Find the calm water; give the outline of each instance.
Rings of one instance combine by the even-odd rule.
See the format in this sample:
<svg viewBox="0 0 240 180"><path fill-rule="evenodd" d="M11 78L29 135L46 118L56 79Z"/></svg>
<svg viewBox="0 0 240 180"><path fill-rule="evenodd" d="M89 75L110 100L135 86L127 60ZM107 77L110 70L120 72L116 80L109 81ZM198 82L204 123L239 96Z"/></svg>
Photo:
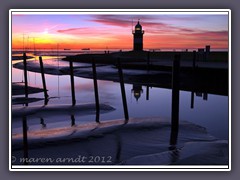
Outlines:
<svg viewBox="0 0 240 180"><path fill-rule="evenodd" d="M191 108L191 92L180 91L180 102L179 117L180 121L185 120L205 127L210 134L220 139L228 139L228 96L223 96L208 94L207 96L207 100L202 97L194 95L194 109ZM160 117L171 120L171 113L172 91L171 89L157 88L149 88L149 100L146 99L146 94L147 90L145 86L141 86L135 87L130 84L125 84L126 95L128 107L129 117ZM103 114L100 115L100 121L105 121L115 119L123 119L124 115L120 87L119 83L99 80L98 83L100 103L106 103L117 109L109 113ZM61 76L45 75L48 92L51 99L49 100L48 104L71 104L71 91L70 76ZM76 104L88 103L92 103L95 101L94 97L93 80L83 78L75 77L75 84ZM42 87L41 76L39 73L28 72L29 84L31 86ZM63 116L55 120L46 118L44 123L51 125L51 123L62 122L58 125L60 126L70 125L70 121L65 119L68 118ZM18 69L12 68L12 82L21 82L23 79L23 71ZM95 119L95 115L89 115L87 116L82 116L76 119L76 124L79 124L87 122L93 122ZM39 124L39 120L31 121L29 129L34 128ZM35 97L44 98L44 93L30 94L29 97ZM20 122L14 122L12 126L16 129L12 131L18 131L18 127L22 127ZM136 88L140 89L140 96L137 101L134 95L134 88L136 96ZM36 105L43 105L45 101L39 101L29 104L29 106ZM44 60L51 57L43 57ZM23 105L14 105L14 107L21 106Z"/></svg>

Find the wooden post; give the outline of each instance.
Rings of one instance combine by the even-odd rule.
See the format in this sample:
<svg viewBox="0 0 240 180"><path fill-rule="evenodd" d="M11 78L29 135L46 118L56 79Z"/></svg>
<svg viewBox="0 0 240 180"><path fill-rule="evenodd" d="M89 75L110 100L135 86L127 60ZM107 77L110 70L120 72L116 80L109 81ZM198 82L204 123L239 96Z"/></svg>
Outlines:
<svg viewBox="0 0 240 180"><path fill-rule="evenodd" d="M173 64L172 75L172 108L171 125L171 134L170 143L171 145L175 145L177 142L178 133L179 121L179 83L180 65L180 55L175 55Z"/></svg>
<svg viewBox="0 0 240 180"><path fill-rule="evenodd" d="M126 96L124 84L124 80L123 75L121 63L119 57L118 59L118 71L120 82L121 91L123 104L125 119L126 120L128 120L129 119L128 110Z"/></svg>
<svg viewBox="0 0 240 180"><path fill-rule="evenodd" d="M147 71L149 71L150 61L150 52L148 50L147 55Z"/></svg>
<svg viewBox="0 0 240 180"><path fill-rule="evenodd" d="M205 50L205 61L208 61L209 60L210 50L210 45L206 45Z"/></svg>
<svg viewBox="0 0 240 180"><path fill-rule="evenodd" d="M42 128L46 128L46 125L43 118L40 118L40 123L42 126Z"/></svg>
<svg viewBox="0 0 240 180"><path fill-rule="evenodd" d="M44 102L44 106L46 106L48 104L49 100L48 98L45 98Z"/></svg>
<svg viewBox="0 0 240 180"><path fill-rule="evenodd" d="M23 116L22 119L23 136L23 156L26 160L28 157L28 144L27 129L28 129L27 124L27 117L25 116ZM24 164L28 164L25 160L24 163Z"/></svg>
<svg viewBox="0 0 240 180"><path fill-rule="evenodd" d="M149 86L147 86L146 91L146 100L149 100Z"/></svg>
<svg viewBox="0 0 240 180"><path fill-rule="evenodd" d="M75 126L75 116L73 115L71 115L71 126Z"/></svg>
<svg viewBox="0 0 240 180"><path fill-rule="evenodd" d="M27 102L28 94L28 85L27 70L27 58L26 53L23 53L23 57L24 71L24 75L25 89L25 95L26 101ZM28 103L25 104L27 105L25 106L28 106Z"/></svg>
<svg viewBox="0 0 240 180"><path fill-rule="evenodd" d="M39 59L41 74L42 80L44 92L45 100L45 106L47 103L48 96L47 92L46 83L45 79L44 70L42 58L40 55Z"/></svg>
<svg viewBox="0 0 240 180"><path fill-rule="evenodd" d="M73 68L73 64L72 60L69 61L70 65L70 75L71 85L72 99L72 105L74 106L76 103L75 95L74 78Z"/></svg>
<svg viewBox="0 0 240 180"><path fill-rule="evenodd" d="M116 158L115 156L116 162L114 163L119 164L121 162L121 158L120 160L122 151L121 140L119 134L115 134L115 140L117 148L116 153Z"/></svg>
<svg viewBox="0 0 240 180"><path fill-rule="evenodd" d="M97 77L96 66L95 61L93 58L92 63L93 78L94 86L95 101L96 111L96 122L100 123L99 122L100 110L99 100L98 87L97 81Z"/></svg>
<svg viewBox="0 0 240 180"><path fill-rule="evenodd" d="M195 70L196 64L196 51L193 51L193 70Z"/></svg>
<svg viewBox="0 0 240 180"><path fill-rule="evenodd" d="M195 108L194 107L194 92L192 90L191 95L191 109Z"/></svg>
<svg viewBox="0 0 240 180"><path fill-rule="evenodd" d="M195 108L194 107L194 96L195 82L196 67L196 58L197 56L196 51L193 51L193 61L192 76L192 80L193 78L192 82L192 86L191 99L191 109Z"/></svg>
<svg viewBox="0 0 240 180"><path fill-rule="evenodd" d="M208 95L205 91L205 93L203 93L203 100L208 100Z"/></svg>

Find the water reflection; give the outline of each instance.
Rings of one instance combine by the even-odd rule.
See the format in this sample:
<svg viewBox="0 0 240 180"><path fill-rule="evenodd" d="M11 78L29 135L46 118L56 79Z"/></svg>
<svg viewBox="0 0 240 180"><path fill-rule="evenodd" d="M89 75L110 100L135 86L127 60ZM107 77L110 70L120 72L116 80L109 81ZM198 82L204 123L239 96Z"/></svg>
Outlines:
<svg viewBox="0 0 240 180"><path fill-rule="evenodd" d="M71 61L69 61L70 74L71 86L72 100L72 105L73 107L76 103L75 92L74 77L73 66L73 62Z"/></svg>
<svg viewBox="0 0 240 180"><path fill-rule="evenodd" d="M40 55L39 60L40 67L42 79L43 88L45 100L45 105L47 105L48 101L48 96L49 98L47 91L46 83L45 78L45 74L43 64L42 58Z"/></svg>
<svg viewBox="0 0 240 180"><path fill-rule="evenodd" d="M172 107L171 120L171 128L169 144L169 150L171 151L172 163L176 162L179 157L179 151L177 147L178 142L179 124L179 102L180 97L179 76L178 78L179 69L174 68L173 72L172 83L172 90L171 103ZM121 67L121 63L118 63L118 71L120 88L124 113L125 122L123 123L127 124L129 119L128 109L128 105L126 96L125 87L126 85L124 81L124 72ZM95 121L100 124L100 110L98 88L97 75L96 66L94 62L92 64L93 75L92 79L93 79L94 90L95 102L95 108L96 116ZM22 120L23 136L23 145L24 157L28 157L28 137L27 118L25 115ZM138 83L140 84L131 84L132 88L128 91L133 94L137 102L143 93L143 88L144 84ZM116 138L116 143L117 149L116 153L115 162L119 163L121 160L122 144L121 137L113 132ZM74 68L72 64L69 64L70 68L71 91L72 93L72 105L75 106L76 104L75 94L74 77ZM191 91L191 108L194 108L194 92L197 97L201 97L205 100L208 100L208 93L202 93ZM71 112L70 118L71 116L71 127L77 126L76 123L75 114ZM47 126L47 125L42 117L40 119L40 124L44 130ZM149 86L146 86L146 100L149 100L150 93L149 90ZM175 66L179 68L179 58L174 61ZM49 98L45 98L45 106L47 106ZM146 112L149 109L145 109ZM28 98L28 93L27 96Z"/></svg>
<svg viewBox="0 0 240 180"><path fill-rule="evenodd" d="M133 93L134 97L136 100L137 102L138 100L141 96L141 95L143 92L142 85L137 84L133 84L133 86L131 92Z"/></svg>
<svg viewBox="0 0 240 180"><path fill-rule="evenodd" d="M119 58L118 61L118 71L120 83L122 98L124 112L125 118L125 122L126 124L129 118L128 111L126 96L124 83L124 79L123 75L121 62Z"/></svg>
<svg viewBox="0 0 240 180"><path fill-rule="evenodd" d="M203 100L207 100L208 98L208 94L206 93L196 92L196 96L201 97L202 97Z"/></svg>
<svg viewBox="0 0 240 180"><path fill-rule="evenodd" d="M23 156L24 158L28 158L29 157L28 150L29 152L28 147L28 135L27 130L28 132L27 117L25 116L23 116L22 121L23 138ZM27 163L28 165L28 163L24 161L25 166Z"/></svg>
<svg viewBox="0 0 240 180"><path fill-rule="evenodd" d="M71 126L75 126L76 125L75 120L75 116L73 115L71 115Z"/></svg>
<svg viewBox="0 0 240 180"><path fill-rule="evenodd" d="M146 86L146 99L148 102L149 98L149 86Z"/></svg>
<svg viewBox="0 0 240 180"><path fill-rule="evenodd" d="M178 55L176 55L173 63L172 76L172 105L171 122L171 129L170 146L172 147L176 146L177 142L178 133L179 127L179 82L180 60L180 56Z"/></svg>
<svg viewBox="0 0 240 180"><path fill-rule="evenodd" d="M93 59L92 66L93 77L94 89L95 100L96 110L96 117L95 121L98 123L100 123L100 113L99 98L98 89L97 76L96 65L94 60Z"/></svg>
<svg viewBox="0 0 240 180"><path fill-rule="evenodd" d="M194 92L192 90L191 95L191 109L195 108L194 107Z"/></svg>
<svg viewBox="0 0 240 180"><path fill-rule="evenodd" d="M41 117L40 119L40 123L42 127L42 129L46 128L47 126L45 123L44 119Z"/></svg>
<svg viewBox="0 0 240 180"><path fill-rule="evenodd" d="M25 98L28 99L28 83L27 68L27 57L25 52L23 55L24 72L24 76L25 88ZM26 102L26 106L28 106L28 102Z"/></svg>
<svg viewBox="0 0 240 180"><path fill-rule="evenodd" d="M172 163L174 163L178 158L177 140L178 136L179 120L179 68L179 59L177 59L174 61L172 89L172 116L171 127L170 140L169 145L170 143L169 149L172 153ZM118 71L119 75L121 92L123 104L125 119L124 124L127 124L129 119L128 114L128 109L127 105L125 89L124 84L124 77L120 61L118 63ZM96 115L96 123L100 123L99 119L100 109L98 95L97 77L95 64L94 60L92 64L93 72L94 91L95 95ZM24 158L28 158L28 143L27 130L28 132L27 123L27 119L24 114L22 122L23 132L23 146ZM118 164L121 160L122 143L121 138L118 134L115 134L116 140L117 149L115 158L114 162ZM70 72L72 88L72 106L75 106L76 101L75 97L73 76L73 67L71 62L70 64ZM140 97L143 91L141 85L133 85L132 91L135 95L137 101ZM74 113L72 111L71 116L71 127L76 127L76 122ZM43 118L41 116L40 121L43 130L47 127L47 126Z"/></svg>

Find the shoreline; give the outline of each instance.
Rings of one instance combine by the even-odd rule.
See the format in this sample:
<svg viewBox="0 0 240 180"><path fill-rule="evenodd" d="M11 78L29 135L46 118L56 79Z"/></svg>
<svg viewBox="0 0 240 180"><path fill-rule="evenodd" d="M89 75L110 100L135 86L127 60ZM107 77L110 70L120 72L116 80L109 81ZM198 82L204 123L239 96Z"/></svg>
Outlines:
<svg viewBox="0 0 240 180"><path fill-rule="evenodd" d="M68 56L61 61L73 61L75 64L74 68L74 77L92 78L92 70L91 65L83 67L76 64L78 63L86 63L90 64L94 60L97 65L97 80L107 80L116 82L120 82L117 71L117 59L120 58L120 59L124 73L124 82L130 84L139 84L154 87L168 88L171 89L172 67L173 59L175 52L168 53L168 56L173 58L166 60L151 60L148 67L147 64L147 60L143 58L136 58L141 55L146 55L147 52L134 52L124 53L96 54L86 54L74 56ZM182 59L180 65L180 90L203 92L221 95L228 95L228 63L224 62L202 62L197 61L195 69L192 66L192 61ZM49 65L44 63L45 74L60 75L70 75L69 65L67 64L58 69L53 65ZM40 72L39 64L38 62L28 61L27 70L34 72ZM23 69L23 63L20 62L13 65L14 68ZM192 54L192 52L186 52L191 60ZM136 53L139 55L135 56Z"/></svg>
<svg viewBox="0 0 240 180"><path fill-rule="evenodd" d="M170 52L164 51L157 52L141 51L128 51L126 52L116 52L101 54L102 53L94 54L80 54L72 56L65 56L67 57L62 60L77 62L91 62L94 58L97 64L98 63L107 63L105 64L111 63L115 63L116 59L120 58L122 62L146 62L149 58L152 62L156 62L164 60L173 60L174 56L174 55L178 54L180 55L182 60L187 61L192 61L193 59L193 52L180 52L174 51ZM228 61L228 52L222 51L218 51L220 52L210 52L206 60L205 57L205 53L197 52L196 51L197 57L197 61L200 62L223 62L227 63Z"/></svg>

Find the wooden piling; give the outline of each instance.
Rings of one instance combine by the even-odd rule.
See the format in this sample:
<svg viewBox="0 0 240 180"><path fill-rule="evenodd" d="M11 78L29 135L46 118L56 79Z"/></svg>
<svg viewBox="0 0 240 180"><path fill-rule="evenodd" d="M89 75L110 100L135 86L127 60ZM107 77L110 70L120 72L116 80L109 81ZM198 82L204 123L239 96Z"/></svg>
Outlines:
<svg viewBox="0 0 240 180"><path fill-rule="evenodd" d="M44 70L43 63L41 55L39 58L40 68L42 80L43 87L44 91L45 101L45 106L47 103L48 96L47 91L46 84Z"/></svg>
<svg viewBox="0 0 240 180"><path fill-rule="evenodd" d="M47 99L46 97L44 100L44 106L47 106L49 101L48 97Z"/></svg>
<svg viewBox="0 0 240 180"><path fill-rule="evenodd" d="M28 142L27 129L28 131L27 122L27 118L28 117L24 116L23 115L22 120L23 136L23 156L26 160L28 157ZM28 164L27 161L24 161L24 164Z"/></svg>
<svg viewBox="0 0 240 180"><path fill-rule="evenodd" d="M74 106L76 104L75 93L74 79L73 64L72 60L69 61L70 65L70 74L71 86L72 100L72 105Z"/></svg>
<svg viewBox="0 0 240 180"><path fill-rule="evenodd" d="M146 100L149 100L149 86L147 86L146 89Z"/></svg>
<svg viewBox="0 0 240 180"><path fill-rule="evenodd" d="M150 67L150 52L148 50L147 55L147 71L149 71Z"/></svg>
<svg viewBox="0 0 240 180"><path fill-rule="evenodd" d="M179 121L179 84L180 66L180 55L175 55L173 64L172 73L172 107L171 124L171 134L170 143L171 145L175 145L177 142L178 133Z"/></svg>
<svg viewBox="0 0 240 180"><path fill-rule="evenodd" d="M196 67L196 60L197 56L196 51L193 51L193 62L192 73L192 77L193 81L192 79L192 84L193 88L192 86L191 99L191 109L195 108L194 107L194 96L195 82Z"/></svg>
<svg viewBox="0 0 240 180"><path fill-rule="evenodd" d="M28 94L28 85L27 70L27 58L26 53L23 53L23 57L24 71L24 75L25 89L25 95L26 101L27 102ZM25 104L27 105L25 106L28 106L28 103Z"/></svg>
<svg viewBox="0 0 240 180"><path fill-rule="evenodd" d="M209 60L210 50L210 45L206 45L205 50L205 61L208 61Z"/></svg>
<svg viewBox="0 0 240 180"><path fill-rule="evenodd" d="M119 57L118 60L118 71L120 83L122 97L123 105L124 112L125 118L125 120L128 120L129 119L128 110L126 96L124 84L124 80L123 75L121 63Z"/></svg>
<svg viewBox="0 0 240 180"><path fill-rule="evenodd" d="M203 93L203 100L208 100L208 95L205 91L205 93Z"/></svg>
<svg viewBox="0 0 240 180"><path fill-rule="evenodd" d="M191 95L191 109L195 108L194 107L194 92L192 90Z"/></svg>
<svg viewBox="0 0 240 180"><path fill-rule="evenodd" d="M121 156L122 150L121 139L119 135L120 134L115 134L116 149L116 157L115 158L116 162L114 163L119 164L121 161Z"/></svg>
<svg viewBox="0 0 240 180"><path fill-rule="evenodd" d="M96 122L98 122L99 124L100 110L99 99L98 88L97 79L96 64L94 59L93 58L92 63L93 78L94 86L95 101L96 111Z"/></svg>
<svg viewBox="0 0 240 180"><path fill-rule="evenodd" d="M40 123L42 126L42 128L46 128L46 125L43 118L40 118Z"/></svg>
<svg viewBox="0 0 240 180"><path fill-rule="evenodd" d="M196 51L193 51L193 70L195 70L196 64L196 59L197 55L196 57Z"/></svg>
<svg viewBox="0 0 240 180"><path fill-rule="evenodd" d="M71 126L75 126L75 116L73 115L71 115Z"/></svg>

